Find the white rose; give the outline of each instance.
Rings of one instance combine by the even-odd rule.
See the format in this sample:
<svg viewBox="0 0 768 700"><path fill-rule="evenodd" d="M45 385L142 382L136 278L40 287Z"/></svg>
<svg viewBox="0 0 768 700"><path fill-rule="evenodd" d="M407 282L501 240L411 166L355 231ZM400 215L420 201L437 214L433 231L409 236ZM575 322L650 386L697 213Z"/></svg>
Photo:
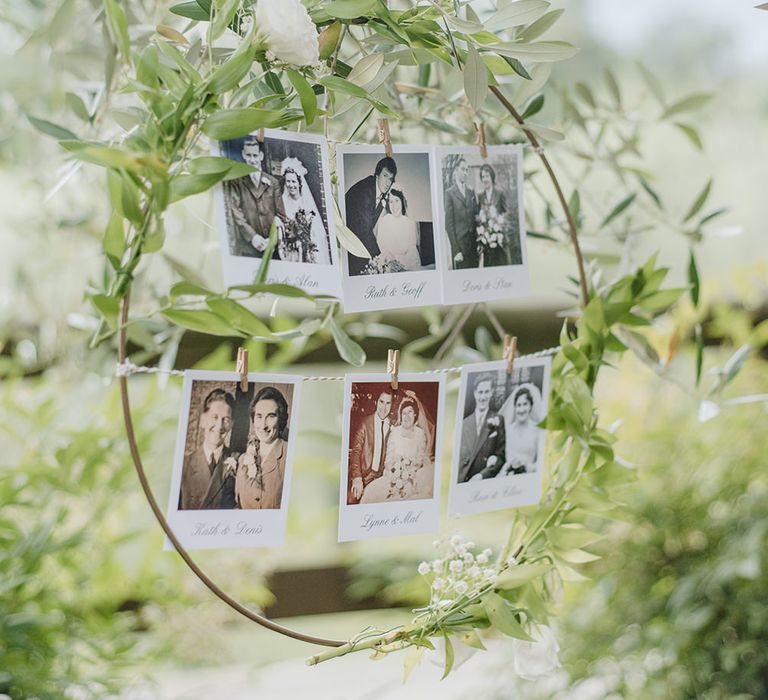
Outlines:
<svg viewBox="0 0 768 700"><path fill-rule="evenodd" d="M535 642L528 642L517 639L512 639L513 649L513 668L515 673L522 678L528 680L537 680L551 675L554 670L560 666L559 653L559 646L550 628L543 625L536 625L529 631Z"/></svg>
<svg viewBox="0 0 768 700"><path fill-rule="evenodd" d="M299 67L313 65L319 62L319 43L316 28L303 4L298 0L258 0L255 11L255 19L258 40L264 42L269 50L279 61Z"/></svg>

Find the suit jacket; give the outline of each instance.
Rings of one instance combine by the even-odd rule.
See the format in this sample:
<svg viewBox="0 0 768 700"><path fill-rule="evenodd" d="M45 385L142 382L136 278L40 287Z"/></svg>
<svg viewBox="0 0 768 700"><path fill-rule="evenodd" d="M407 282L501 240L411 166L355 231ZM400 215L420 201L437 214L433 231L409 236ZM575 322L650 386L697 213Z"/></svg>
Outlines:
<svg viewBox="0 0 768 700"><path fill-rule="evenodd" d="M477 199L474 192L470 187L466 186L463 196L454 181L445 192L445 225L451 248L451 257L452 265L456 268L474 268L478 266L478 257L476 227L476 218L478 211ZM463 254L463 261L457 264L452 261L459 252Z"/></svg>
<svg viewBox="0 0 768 700"><path fill-rule="evenodd" d="M279 438L272 450L261 460L262 488L258 488L257 482L247 477L247 469L243 466L239 467L237 473L235 481L235 488L237 503L241 509L279 509L281 505L287 450L287 442Z"/></svg>
<svg viewBox="0 0 768 700"><path fill-rule="evenodd" d="M279 185L274 177L262 171L258 184L254 184L249 175L223 183L227 220L230 242L230 253L237 256L262 257L262 252L255 249L251 242L255 234L268 238L275 215L285 219L284 207ZM276 249L273 259L278 258Z"/></svg>
<svg viewBox="0 0 768 700"><path fill-rule="evenodd" d="M202 445L193 452L185 456L183 464L179 504L179 510L215 510L235 508L234 487L234 476L230 474L224 477L224 462L230 457L236 458L237 454L228 448L224 448L218 461L212 470L205 456Z"/></svg>
<svg viewBox="0 0 768 700"><path fill-rule="evenodd" d="M482 474L483 479L496 477L505 462L505 451L506 445L503 418L489 409L478 435L476 424L476 416L474 412L463 420L458 479L459 483L465 482L477 474ZM493 456L497 457L496 463L489 466L488 459ZM494 418L498 425L488 425Z"/></svg>
<svg viewBox="0 0 768 700"><path fill-rule="evenodd" d="M488 198L483 190L477 197L478 207L481 208L494 206L499 214L503 214L507 212L506 198L503 192L494 188L489 198Z"/></svg>
<svg viewBox="0 0 768 700"><path fill-rule="evenodd" d="M356 478L362 478L364 486L383 474L383 468L375 471L373 463L375 447L375 414L371 414L363 419L362 423L354 434L350 448L349 465L348 503L354 503L358 501L351 496L351 483ZM384 431L384 440L382 444L381 458L382 466L386 457L386 442L392 427L388 422Z"/></svg>
<svg viewBox="0 0 768 700"><path fill-rule="evenodd" d="M383 208L378 195L375 175L370 175L355 183L345 194L346 225L358 237L372 257L378 256L381 252L375 237L374 226ZM359 275L369 261L348 253L349 275Z"/></svg>

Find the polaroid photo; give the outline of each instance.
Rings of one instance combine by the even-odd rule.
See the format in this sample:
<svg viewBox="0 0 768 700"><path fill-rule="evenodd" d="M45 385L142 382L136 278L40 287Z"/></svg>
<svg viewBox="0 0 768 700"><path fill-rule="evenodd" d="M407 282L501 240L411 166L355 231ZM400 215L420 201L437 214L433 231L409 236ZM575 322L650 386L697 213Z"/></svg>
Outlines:
<svg viewBox="0 0 768 700"><path fill-rule="evenodd" d="M183 546L189 549L276 546L284 541L302 376L249 374L247 391L241 391L239 375L231 372L187 371L184 377L182 410L180 418L168 508L168 521Z"/></svg>
<svg viewBox="0 0 768 700"><path fill-rule="evenodd" d="M443 303L452 304L478 302L526 296L530 293L530 285L523 210L523 151L520 145L488 146L488 157L483 159L478 146L435 147L438 175L438 220L445 260L443 272Z"/></svg>
<svg viewBox="0 0 768 700"><path fill-rule="evenodd" d="M392 157L386 157L382 146L364 145L339 145L336 152L340 211L345 224L370 254L370 258L362 258L342 250L344 305L345 312L402 308L440 304L442 300L440 275L441 259L440 243L435 234L434 163L432 146L394 146Z"/></svg>
<svg viewBox="0 0 768 700"><path fill-rule="evenodd" d="M443 417L444 377L420 374L400 374L397 391L391 388L390 375L385 374L346 375L344 401L340 496L339 541L348 541L433 532L439 527L440 460Z"/></svg>
<svg viewBox="0 0 768 700"><path fill-rule="evenodd" d="M217 221L222 243L223 276L226 286L252 284L260 267L272 225L276 222L278 239L269 266L267 282L293 285L309 293L341 297L341 288L327 144L320 135L266 129L264 141L260 142L255 134L216 143L213 151L218 155L253 166L257 170L245 176L223 182L216 189Z"/></svg>
<svg viewBox="0 0 768 700"><path fill-rule="evenodd" d="M467 365L462 370L454 443L449 502L449 515L456 516L535 504L540 501L544 466L545 430L539 427L547 412L551 361L549 357L515 359L512 374L506 371L506 361L500 361Z"/></svg>

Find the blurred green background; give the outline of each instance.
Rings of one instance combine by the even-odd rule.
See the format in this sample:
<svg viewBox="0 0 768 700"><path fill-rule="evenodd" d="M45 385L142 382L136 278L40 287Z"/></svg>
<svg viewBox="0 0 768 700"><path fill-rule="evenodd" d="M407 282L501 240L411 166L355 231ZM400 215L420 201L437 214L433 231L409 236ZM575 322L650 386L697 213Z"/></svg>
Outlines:
<svg viewBox="0 0 768 700"><path fill-rule="evenodd" d="M86 167L73 173L57 147L32 129L23 115L76 114L94 76L103 59L93 38L95 6L87 2L44 3L24 1L0 8L0 183L4 215L0 223L0 613L0 689L17 697L321 697L420 697L438 687L426 669L404 687L398 658L372 664L362 655L310 670L302 665L312 648L256 629L214 600L171 553L162 553L162 537L139 491L128 457L116 390L112 347L87 348L95 320L83 298L84 285L101 275L100 235L107 212L101 173ZM698 421L699 400L629 358L602 375L597 395L605 426L620 420L618 454L637 467L639 478L625 494L624 520L610 524L598 551L606 557L588 568L591 580L568 587L556 626L564 667L547 682L527 683L513 677L503 643L465 664L437 690L446 697L617 698L768 698L767 415L765 402L730 405L709 423ZM765 352L768 335L768 256L765 191L768 144L768 15L739 0L631 3L625 0L581 0L568 3L557 33L583 49L573 60L555 66L540 123L559 124L558 94L578 80L603 93L603 70L609 66L620 82L629 114L648 122L639 160L678 219L711 176L711 200L728 208L698 246L708 350L705 369L721 364L744 342L756 348L727 397L768 393ZM301 410L301 432L286 546L278 550L207 552L196 557L241 600L259 607L275 604L267 576L289 596L288 580L305 570L320 571L303 586L304 612L315 598L338 602L323 586L339 588L350 611L364 604L396 608L316 615L289 621L301 629L331 636L348 636L368 624L386 627L407 619L407 608L426 593L415 566L428 555L433 536L339 545L335 542L341 392L336 386L307 385ZM534 293L528 300L495 306L529 351L557 343L558 311L572 303L564 281L574 265L570 256L540 240L528 240ZM214 289L221 282L210 198L200 197L176 209L168 223L168 246L144 273L146 285L163 290L179 264L196 271ZM166 501L181 388L178 379L135 377L130 380L138 433L153 488L161 504ZM713 99L686 121L698 128L704 148L698 148L678 127L649 120L649 85L636 61L642 61L670 100L694 92L712 93ZM689 242L661 223L627 243L640 261L658 249L677 283L685 285ZM177 334L160 363L227 369L234 347L201 345L203 338ZM367 341L373 370L397 326L400 342L414 338L430 321L417 312L361 318L361 336L373 336L371 323L381 323L383 339ZM459 530L483 546L496 546L508 512L443 523L443 535ZM476 316L454 356L459 361L486 353L485 318ZM302 357L296 350L302 374L342 374L346 368L321 351ZM671 363L670 376L690 385L695 359L687 338ZM694 312L683 303L655 331L662 348L676 327L689 328ZM588 191L596 208L616 199L596 172ZM566 177L579 177L575 160L554 157ZM451 435L445 435L444 465L449 463ZM447 413L455 410L455 385ZM153 10L160 22L166 6Z"/></svg>

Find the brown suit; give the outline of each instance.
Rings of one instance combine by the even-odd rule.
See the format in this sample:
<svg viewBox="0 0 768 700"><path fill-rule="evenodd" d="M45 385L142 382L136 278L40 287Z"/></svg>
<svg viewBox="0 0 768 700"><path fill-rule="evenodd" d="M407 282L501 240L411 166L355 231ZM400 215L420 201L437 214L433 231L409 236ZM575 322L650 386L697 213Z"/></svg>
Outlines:
<svg viewBox="0 0 768 700"><path fill-rule="evenodd" d="M477 246L476 219L478 211L477 199L473 190L469 187L465 186L463 195L454 181L446 190L444 195L445 213L445 228L450 244L451 268L458 269L476 268L479 263ZM455 264L454 259L458 253L462 254L464 260Z"/></svg>
<svg viewBox="0 0 768 700"><path fill-rule="evenodd" d="M224 477L224 462L230 457L236 457L236 453L227 448L223 449L220 457L212 469L206 458L202 445L197 450L184 456L179 503L179 510L218 510L235 508L234 495L234 477L230 474Z"/></svg>
<svg viewBox="0 0 768 700"><path fill-rule="evenodd" d="M381 458L382 469L375 469L373 464L375 448L375 439L376 413L365 417L353 437L349 452L348 504L357 503L358 499L354 498L351 492L352 481L356 478L362 478L364 487L383 473L383 466L386 455L386 442L392 427L386 418L384 425L384 434L381 449Z"/></svg>
<svg viewBox="0 0 768 700"><path fill-rule="evenodd" d="M505 434L502 416L488 410L478 435L476 417L474 412L465 418L462 424L462 431L458 480L459 484L465 482L477 474L482 474L483 479L496 477L505 461ZM496 456L496 463L489 466L488 461L491 456ZM497 421L499 425L493 426L489 425L489 421Z"/></svg>
<svg viewBox="0 0 768 700"><path fill-rule="evenodd" d="M262 488L259 488L255 480L250 479L247 475L247 468L243 465L238 468L235 483L235 490L237 502L241 509L279 509L281 504L287 452L287 442L279 438L270 452L261 461L261 470Z"/></svg>
<svg viewBox="0 0 768 700"><path fill-rule="evenodd" d="M227 225L230 244L230 253L236 256L261 257L262 253L254 248L251 242L255 233L268 239L275 216L285 217L284 208L279 185L275 179L266 172L262 172L257 185L247 176L223 183ZM278 257L275 251L273 259Z"/></svg>

